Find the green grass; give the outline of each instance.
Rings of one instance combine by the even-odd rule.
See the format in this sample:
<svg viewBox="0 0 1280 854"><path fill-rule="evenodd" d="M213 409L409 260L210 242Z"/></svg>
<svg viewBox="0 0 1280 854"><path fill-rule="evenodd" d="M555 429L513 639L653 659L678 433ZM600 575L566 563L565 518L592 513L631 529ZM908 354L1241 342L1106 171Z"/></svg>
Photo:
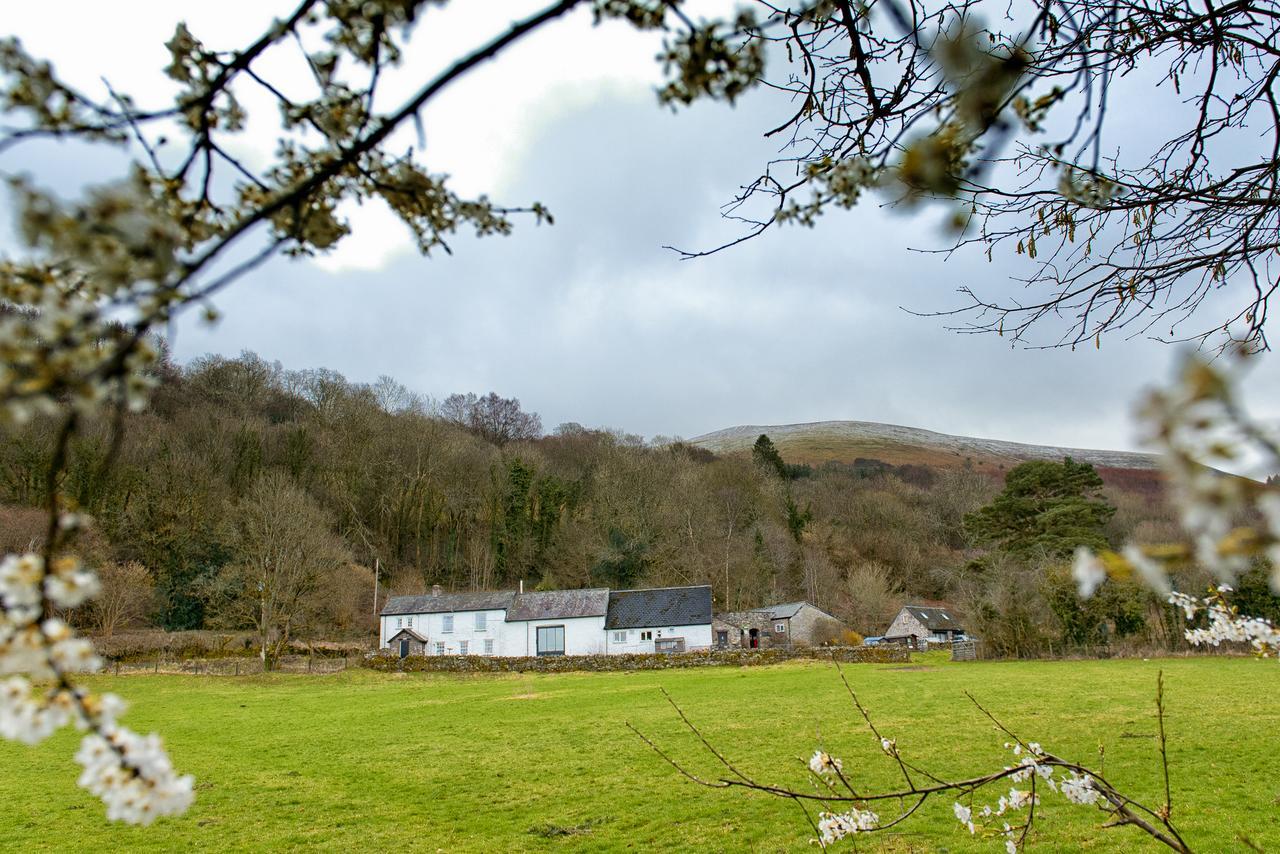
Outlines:
<svg viewBox="0 0 1280 854"><path fill-rule="evenodd" d="M623 726L629 720L702 773L715 774L715 764L683 729L658 689L664 687L727 755L764 781L809 786L801 762L820 737L857 780L888 785L894 778L875 742L858 726L838 678L829 664L791 664L778 667L600 674L451 676L350 671L336 676L203 677L137 676L98 680L132 702L126 724L162 733L178 767L197 776L197 802L188 815L142 829L107 824L98 801L75 787L75 733L65 733L36 748L0 743L0 850L282 850L301 847L352 851L811 851L810 832L794 804L754 794L703 789L681 778ZM1275 661L1220 659L952 664L932 655L910 667L851 665L845 670L874 716L907 752L936 773L959 776L1006 764L1002 738L963 696L968 689L1020 734L1062 755L1093 762L1104 744L1107 776L1134 794L1155 801L1161 791L1152 701L1158 669L1165 672L1175 817L1197 851L1239 850L1238 832L1269 849L1280 846L1280 671ZM1040 850L1159 851L1131 829L1099 829L1099 814L1047 793L1034 847ZM959 831L947 800L921 812L897 834L861 851L1003 851L999 840L975 840Z"/></svg>

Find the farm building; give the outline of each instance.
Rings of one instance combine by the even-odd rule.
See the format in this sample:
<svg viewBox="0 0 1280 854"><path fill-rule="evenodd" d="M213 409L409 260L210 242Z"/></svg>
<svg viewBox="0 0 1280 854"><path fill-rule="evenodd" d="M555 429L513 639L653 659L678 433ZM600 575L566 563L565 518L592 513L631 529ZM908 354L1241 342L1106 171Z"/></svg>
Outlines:
<svg viewBox="0 0 1280 854"><path fill-rule="evenodd" d="M576 590L445 593L436 585L430 595L391 597L381 611L379 646L401 654L513 656L617 654L627 652L670 652L709 648L711 644L711 592L709 586L618 591L603 588Z"/></svg>
<svg viewBox="0 0 1280 854"><path fill-rule="evenodd" d="M884 634L884 643L903 643L913 647L922 647L930 643L943 643L965 638L965 631L955 612L943 607L907 605L901 609Z"/></svg>
<svg viewBox="0 0 1280 854"><path fill-rule="evenodd" d="M609 653L679 652L710 648L712 640L712 604L711 587L697 586L614 591L608 595L608 613L605 620Z"/></svg>
<svg viewBox="0 0 1280 854"><path fill-rule="evenodd" d="M793 602L768 606L741 612L730 612L717 615L712 626L714 645L718 648L740 647L745 648L758 648L814 646L839 640L846 628L840 620L807 602Z"/></svg>

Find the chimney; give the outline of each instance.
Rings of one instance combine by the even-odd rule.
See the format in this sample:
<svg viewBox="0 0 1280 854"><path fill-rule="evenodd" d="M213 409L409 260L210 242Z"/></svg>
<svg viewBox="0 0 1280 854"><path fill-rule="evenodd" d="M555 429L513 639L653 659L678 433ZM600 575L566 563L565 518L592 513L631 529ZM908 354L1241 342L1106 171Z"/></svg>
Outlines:
<svg viewBox="0 0 1280 854"><path fill-rule="evenodd" d="M440 597L443 592L442 587L437 584L432 586L432 597Z"/></svg>
<svg viewBox="0 0 1280 854"><path fill-rule="evenodd" d="M519 594L523 595L523 579L519 579Z"/></svg>

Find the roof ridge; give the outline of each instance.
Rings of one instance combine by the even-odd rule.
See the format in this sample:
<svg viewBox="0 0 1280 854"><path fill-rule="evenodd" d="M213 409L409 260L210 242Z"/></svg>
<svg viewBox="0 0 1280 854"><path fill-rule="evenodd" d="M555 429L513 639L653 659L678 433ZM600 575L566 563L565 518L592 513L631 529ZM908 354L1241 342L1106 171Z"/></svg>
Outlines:
<svg viewBox="0 0 1280 854"><path fill-rule="evenodd" d="M659 587L635 588L630 588L611 590L611 592L621 593L626 592L641 592L663 590L694 589L704 588L711 588L712 584L698 584L696 585L682 585Z"/></svg>

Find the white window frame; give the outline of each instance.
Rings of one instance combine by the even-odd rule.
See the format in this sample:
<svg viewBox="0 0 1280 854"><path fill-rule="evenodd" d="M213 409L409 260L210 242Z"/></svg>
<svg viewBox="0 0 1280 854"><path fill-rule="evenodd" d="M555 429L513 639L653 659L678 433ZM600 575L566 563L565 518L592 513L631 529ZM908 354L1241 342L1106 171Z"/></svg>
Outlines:
<svg viewBox="0 0 1280 854"><path fill-rule="evenodd" d="M461 640L459 643L459 655L465 656L469 654L469 642L466 640Z"/></svg>
<svg viewBox="0 0 1280 854"><path fill-rule="evenodd" d="M442 656L446 654L446 646L444 642L438 642L435 644L436 656Z"/></svg>
<svg viewBox="0 0 1280 854"><path fill-rule="evenodd" d="M494 638L485 638L483 647L484 655L489 656L494 654Z"/></svg>
<svg viewBox="0 0 1280 854"><path fill-rule="evenodd" d="M398 629L403 626L403 617L396 617L396 628Z"/></svg>
<svg viewBox="0 0 1280 854"><path fill-rule="evenodd" d="M641 631L640 636L640 641L647 641L653 639L653 631Z"/></svg>
<svg viewBox="0 0 1280 854"><path fill-rule="evenodd" d="M614 630L612 634L612 642L617 643L627 643L629 633L625 630Z"/></svg>
<svg viewBox="0 0 1280 854"><path fill-rule="evenodd" d="M775 633L782 634L786 632L786 624L782 622L777 622L774 626Z"/></svg>
<svg viewBox="0 0 1280 854"><path fill-rule="evenodd" d="M474 618L474 628L475 632L483 632L487 631L487 612L476 612Z"/></svg>
<svg viewBox="0 0 1280 854"><path fill-rule="evenodd" d="M454 629L454 615L450 614L442 615L442 633L453 633Z"/></svg>
<svg viewBox="0 0 1280 854"><path fill-rule="evenodd" d="M414 617L410 615L407 619L407 625L410 629L414 627Z"/></svg>

